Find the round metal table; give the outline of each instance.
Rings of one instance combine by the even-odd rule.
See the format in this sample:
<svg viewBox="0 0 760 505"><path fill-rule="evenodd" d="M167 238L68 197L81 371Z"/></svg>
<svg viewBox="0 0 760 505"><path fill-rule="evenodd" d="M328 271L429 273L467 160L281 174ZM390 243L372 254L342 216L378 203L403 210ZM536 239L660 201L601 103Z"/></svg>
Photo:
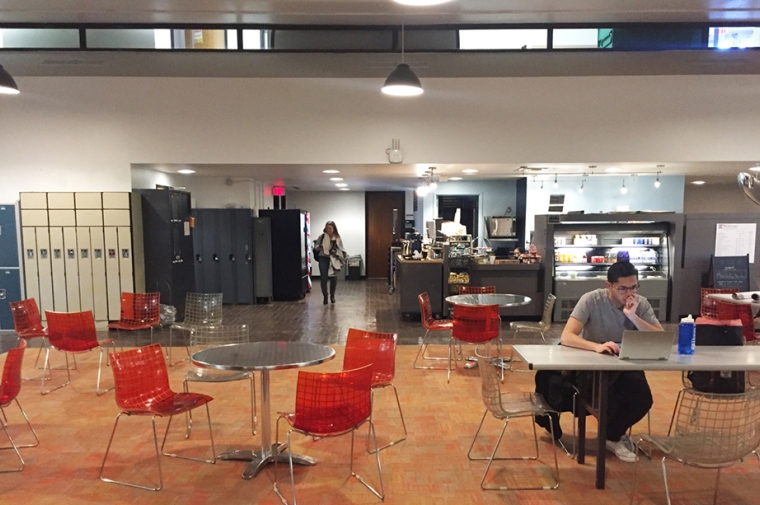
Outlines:
<svg viewBox="0 0 760 505"><path fill-rule="evenodd" d="M269 378L269 371L297 368L315 365L331 360L335 355L335 349L322 345L299 342L256 342L250 343L234 344L211 348L195 353L192 357L192 362L195 366L234 371L260 371L261 379L261 423L262 445L260 450L234 450L220 455L218 459L251 461L241 477L252 480L265 466L274 462L274 457L278 458L278 462L288 463L288 454L281 452L279 445L271 442L271 428ZM293 454L293 462L302 465L314 465L317 461L311 457Z"/></svg>

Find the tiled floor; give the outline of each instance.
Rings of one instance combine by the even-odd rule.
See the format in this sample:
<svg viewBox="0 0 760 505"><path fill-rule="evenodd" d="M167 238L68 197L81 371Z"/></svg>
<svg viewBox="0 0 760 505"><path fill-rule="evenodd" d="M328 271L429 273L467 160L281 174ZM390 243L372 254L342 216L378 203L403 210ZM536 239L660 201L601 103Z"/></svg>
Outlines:
<svg viewBox="0 0 760 505"><path fill-rule="evenodd" d="M118 410L112 392L98 398L94 393L97 353L88 353L81 357L71 385L43 397L38 394L38 383L25 382L19 398L40 436L40 447L21 450L28 464L24 472L0 475L0 504L26 503L55 505L109 503L184 504L279 504L272 490L271 468L250 482L240 478L244 463L224 461L211 465L163 457L164 490L155 493L104 483L97 479L101 461ZM483 413L478 371L458 369L447 385L445 372L411 369L417 346L405 345L398 348L396 383L409 433L407 441L381 452L387 504L616 504L628 501L633 465L609 458L606 491L594 490L594 452L583 466L559 453L561 486L557 491L484 492L478 487L486 464L466 459L469 445ZM337 351L336 359L309 371L341 369L343 349L340 343L351 326L398 332L404 342L414 345L422 334L419 323L402 322L384 283L379 281L341 282L336 305L323 306L321 296L297 302L248 307L225 307L225 323L249 322L255 339L285 339L332 343ZM296 451L318 458L318 466L295 468L299 504L372 504L381 502L353 479L349 479L348 458L351 437L317 440L294 436ZM256 447L261 436L251 436L247 382L193 385L193 390L211 394L215 399L210 403L217 451ZM129 418L121 420L109 461L108 477L155 481L150 422L147 418ZM760 468L753 458L722 472L718 504L756 505L760 493ZM715 472L671 464L667 465L674 504L711 504ZM666 432L680 380L679 373L648 373L655 399L651 422L654 434ZM541 458L538 464L522 461L496 463L493 478L519 482L544 478L552 449L544 432L539 429ZM659 459L641 461L635 504L665 503ZM202 428L204 416L198 413L192 437L185 441L182 418L174 423L166 449L197 456L207 447L208 439ZM271 373L272 413L293 408L297 369ZM376 396L376 423L380 442L399 435L398 416L388 390ZM511 455L530 451L531 420L516 420L508 426L502 448ZM354 450L357 472L374 484L378 484L372 458L365 454L361 436ZM532 391L532 373L508 373L502 391ZM489 416L484 427L485 443L475 446L485 452L494 441L502 424ZM12 405L6 409L13 435L20 444L26 440L18 413ZM170 384L179 391L187 363L169 367ZM0 451L0 470L13 465L10 451ZM569 443L572 430L570 417L563 414L564 441ZM24 375L33 375L34 351L27 353ZM290 497L283 466L278 481ZM596 423L589 421L589 436L595 437ZM147 333L132 337L146 344ZM158 420L159 437L167 421ZM551 329L555 340L561 327ZM61 356L54 356L56 364L62 364ZM103 376L111 384L110 370ZM442 345L433 352L444 352Z"/></svg>

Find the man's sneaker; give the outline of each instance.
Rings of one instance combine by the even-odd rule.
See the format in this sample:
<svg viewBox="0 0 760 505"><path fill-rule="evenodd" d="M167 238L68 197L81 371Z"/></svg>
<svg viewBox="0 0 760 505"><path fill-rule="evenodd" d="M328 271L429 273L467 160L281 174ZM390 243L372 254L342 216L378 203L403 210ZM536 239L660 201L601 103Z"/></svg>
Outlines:
<svg viewBox="0 0 760 505"><path fill-rule="evenodd" d="M623 437L620 441L615 442L608 440L606 442L606 446L607 450L615 454L616 457L622 461L630 463L636 462L636 455L629 449L627 437Z"/></svg>

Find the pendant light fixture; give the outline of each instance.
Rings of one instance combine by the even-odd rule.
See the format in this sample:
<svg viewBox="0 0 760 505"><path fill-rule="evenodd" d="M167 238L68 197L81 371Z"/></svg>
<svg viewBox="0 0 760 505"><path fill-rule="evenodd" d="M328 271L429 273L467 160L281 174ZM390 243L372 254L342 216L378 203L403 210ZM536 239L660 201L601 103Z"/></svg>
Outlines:
<svg viewBox="0 0 760 505"><path fill-rule="evenodd" d="M583 193L584 189L585 179L585 173L583 177L582 176L581 184L578 190L579 193Z"/></svg>
<svg viewBox="0 0 760 505"><path fill-rule="evenodd" d="M17 85L15 81L9 73L0 65L0 94L19 94L19 90Z"/></svg>
<svg viewBox="0 0 760 505"><path fill-rule="evenodd" d="M624 196L625 195L628 193L628 189L625 185L625 179L623 179L621 190L621 192Z"/></svg>
<svg viewBox="0 0 760 505"><path fill-rule="evenodd" d="M557 175L555 172L555 176L553 184L553 188L556 189L558 188L558 184Z"/></svg>
<svg viewBox="0 0 760 505"><path fill-rule="evenodd" d="M656 180L654 184L655 188L659 188L661 184L659 178L660 171L658 171L657 174Z"/></svg>
<svg viewBox="0 0 760 505"><path fill-rule="evenodd" d="M402 54L401 62L391 73L386 80L381 91L385 94L393 96L415 96L423 93L423 89L419 79L409 66L404 61L405 50L404 43L404 25L402 24L401 42Z"/></svg>

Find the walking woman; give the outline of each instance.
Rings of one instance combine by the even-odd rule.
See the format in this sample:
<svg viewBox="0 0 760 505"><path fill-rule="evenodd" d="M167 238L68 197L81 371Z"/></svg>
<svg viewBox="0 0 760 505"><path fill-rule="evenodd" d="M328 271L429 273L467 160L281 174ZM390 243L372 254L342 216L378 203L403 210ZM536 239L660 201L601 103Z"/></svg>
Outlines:
<svg viewBox="0 0 760 505"><path fill-rule="evenodd" d="M343 246L342 240L333 221L328 221L325 226L323 232L314 243L314 254L318 261L319 265L321 290L324 298L323 303L328 304L328 294L327 287L329 279L330 288L329 293L331 303L335 303L335 295L338 273L342 270L346 257L346 253Z"/></svg>

